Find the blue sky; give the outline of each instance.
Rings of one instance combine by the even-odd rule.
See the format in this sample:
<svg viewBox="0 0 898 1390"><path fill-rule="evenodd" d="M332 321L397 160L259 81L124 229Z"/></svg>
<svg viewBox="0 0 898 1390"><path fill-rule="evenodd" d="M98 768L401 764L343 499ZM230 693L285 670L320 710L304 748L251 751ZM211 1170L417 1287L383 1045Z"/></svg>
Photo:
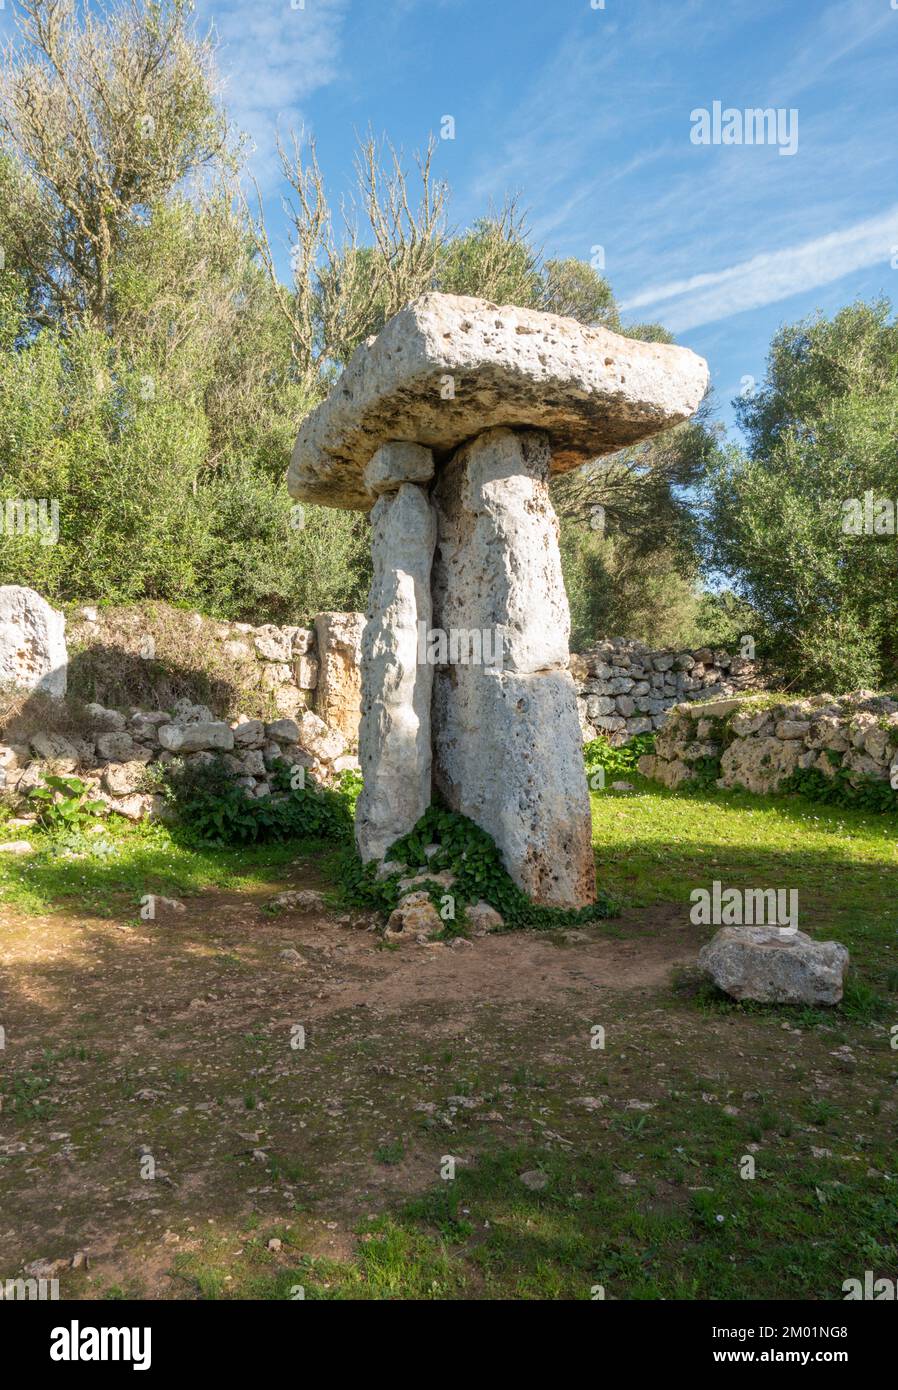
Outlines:
<svg viewBox="0 0 898 1390"><path fill-rule="evenodd" d="M302 126L317 138L320 161L335 199L349 188L356 133L371 125L412 154L448 114L455 118L456 138L440 142L435 170L452 185L451 219L460 226L516 191L544 254L588 258L602 245L607 273L628 321L659 320L709 360L722 418L745 376L762 377L768 342L778 326L818 309L831 313L857 297L898 296L898 272L890 263L898 244L898 8L898 0L638 0L561 0L303 0L198 0L197 15L217 28L225 101L256 144L251 164L262 185L275 235L287 236L280 214L274 132ZM768 107L798 110L798 151L789 157L770 145L695 145L690 141L691 112L716 102L731 108Z"/></svg>

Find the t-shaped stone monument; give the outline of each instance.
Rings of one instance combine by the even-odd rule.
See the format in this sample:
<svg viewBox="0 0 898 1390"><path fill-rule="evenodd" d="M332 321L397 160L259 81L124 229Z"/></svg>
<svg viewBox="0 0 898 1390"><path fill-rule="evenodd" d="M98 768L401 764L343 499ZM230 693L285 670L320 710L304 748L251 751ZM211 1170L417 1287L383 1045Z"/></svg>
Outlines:
<svg viewBox="0 0 898 1390"><path fill-rule="evenodd" d="M421 817L435 793L492 835L514 880L536 903L578 908L596 897L589 802L569 656L569 612L561 574L557 521L548 494L548 478L675 425L694 413L707 387L707 364L686 348L633 340L559 316L431 292L395 315L378 335L359 347L328 398L302 422L287 480L294 499L372 511L373 582L362 650L361 765L365 782L356 813L356 839L363 860L377 859Z"/></svg>

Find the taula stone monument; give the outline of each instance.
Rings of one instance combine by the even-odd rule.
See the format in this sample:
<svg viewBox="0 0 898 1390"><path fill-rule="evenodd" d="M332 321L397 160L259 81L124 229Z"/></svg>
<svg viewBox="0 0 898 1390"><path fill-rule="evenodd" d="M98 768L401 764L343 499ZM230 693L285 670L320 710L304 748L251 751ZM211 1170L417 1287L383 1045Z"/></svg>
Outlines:
<svg viewBox="0 0 898 1390"><path fill-rule="evenodd" d="M374 574L362 649L361 767L366 782L357 807L356 838L363 860L382 859L388 847L420 819L434 792L493 836L514 881L537 903L565 908L586 905L596 897L589 810L574 685L569 671L569 612L561 574L557 521L548 494L548 478L677 424L695 412L708 384L707 364L688 349L633 340L559 316L430 292L401 311L358 349L328 398L302 423L288 476L289 491L298 500L371 511Z"/></svg>

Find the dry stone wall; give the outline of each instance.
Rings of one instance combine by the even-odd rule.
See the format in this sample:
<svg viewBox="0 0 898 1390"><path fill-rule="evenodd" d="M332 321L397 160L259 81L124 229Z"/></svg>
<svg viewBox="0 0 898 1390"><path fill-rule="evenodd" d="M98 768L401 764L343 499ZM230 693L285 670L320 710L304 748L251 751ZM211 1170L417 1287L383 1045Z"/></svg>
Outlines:
<svg viewBox="0 0 898 1390"><path fill-rule="evenodd" d="M304 710L312 710L331 727L338 728L352 744L356 743L359 718L361 637L365 617L360 613L328 612L317 615L310 627L218 621L198 614L178 615L181 628L186 622L188 631L177 634L185 650L180 662L172 656L173 647L164 650L141 608L122 611L83 607L69 621L67 636L70 649L89 660L92 652L107 654L108 688L104 689L104 662L95 662L94 695L99 701L116 705L117 665L126 665L139 676L140 662L152 663L155 702L172 708L176 699L167 697L178 681L166 679L166 667L172 664L194 665L212 687L221 687L221 701L236 700L260 716L297 718ZM219 706L215 713L223 717L230 712ZM215 707L216 699L206 701Z"/></svg>
<svg viewBox="0 0 898 1390"><path fill-rule="evenodd" d="M602 735L617 747L636 734L648 733L663 727L669 710L683 702L704 701L760 688L761 678L754 662L742 656L708 648L650 650L641 643L619 637L606 640L580 655L571 655L570 667L576 689L581 731L585 743Z"/></svg>
<svg viewBox="0 0 898 1390"><path fill-rule="evenodd" d="M655 753L639 759L639 771L673 789L717 771L716 785L722 788L741 788L756 794L777 793L795 771L813 769L832 779L842 768L853 783L865 778L891 783L898 774L898 699L865 691L838 698L825 694L802 700L722 699L700 704L680 704L671 712L655 743Z"/></svg>
<svg viewBox="0 0 898 1390"><path fill-rule="evenodd" d="M360 768L356 754L360 691L360 644L364 618L356 613L319 614L312 628L220 622L195 614L165 615L192 660L194 676L218 692L223 703L246 697L248 710L234 714L188 698L171 698L171 687L191 680L191 668L175 672L170 653L157 653L152 623L143 609L105 610L88 606L76 611L68 625L69 654L64 617L30 589L8 585L0 591L0 615L8 619L0 634L8 659L0 666L4 731L0 739L0 796L20 812L29 810L28 795L49 773L78 775L110 809L133 819L162 813L161 799L152 792L152 765L204 762L219 754L241 784L254 798L271 794L271 770L278 761L306 769L319 784L333 782L343 771ZM110 691L134 686L158 693L156 706L64 699L67 675L77 661L88 664L91 682Z"/></svg>
<svg viewBox="0 0 898 1390"><path fill-rule="evenodd" d="M125 705L103 698L79 709L77 720L49 719L0 737L0 791L20 805L47 771L78 772L114 810L134 817L159 809L147 787L146 767L176 758L204 760L219 752L251 795L267 795L272 764L281 756L325 782L358 763L364 615L331 611L317 616L310 627L223 623L197 614L179 615L224 687L251 693L248 708L232 713L188 697ZM527 702L572 680L580 723L572 722L572 761L577 743L603 735L616 745L639 733L662 730L652 774L674 786L693 775L692 764L721 752L704 732L708 724L690 725L680 706L746 694L761 682L753 661L718 649L655 650L623 637L604 641L565 664L566 610L558 573L536 622L523 621L531 592L547 590L546 574L504 574L495 544L465 548L484 569L484 584L466 586L482 603L451 612L452 530L444 516L434 583L441 627L499 628L507 635L504 672L461 668L436 672L441 692L436 704L437 780L444 795L453 778L446 742L455 725L446 715L466 689L488 681L509 688L520 725L520 685L527 685ZM381 643L390 672L411 671L421 685L420 698L408 700L415 727L379 731L376 740L396 745L396 787L384 776L362 803L378 825L377 799L406 802L404 826L407 830L429 801L430 763L427 749L410 754L408 740L429 742L430 667L420 670L416 648L420 618L430 627L428 583L434 537L424 539L417 580L406 556L401 574L387 564L384 578L407 582L396 602L409 607L405 656L391 645L398 618L385 597L380 606L389 618ZM723 775L765 789L796 766L798 757L824 748L847 753L860 770L884 772L882 739L862 718L873 709L858 705L856 726L845 731L842 706L825 696L808 747L796 741L807 720L804 714L762 718L745 746L738 737L726 751ZM166 678L142 609L108 611L85 606L72 616L67 629L75 660L102 650L113 673L119 660L159 666L162 693ZM43 675L52 669L54 691L66 689L65 619L31 591L6 586L6 609L20 625L7 634L9 651L22 647L21 632L34 628L27 615L37 614L53 639L29 662L27 687L49 694ZM511 728L501 722L502 700L489 701L495 748L482 765L484 797L505 780L496 776L501 747L516 748ZM541 818L562 834L568 821L560 788L555 811ZM535 710L560 739L563 697L557 711ZM513 495L525 485L518 468L502 486ZM494 831L502 817L479 806L478 814ZM544 567L544 548L532 543L523 551ZM385 491L379 506L394 509L401 493ZM461 781L480 787L476 759ZM498 504L494 497L477 524L484 527ZM415 794L402 790L412 770ZM545 779L537 779L541 797L550 795ZM664 727L673 708L675 736ZM459 736L454 745L464 750L471 737ZM465 704L467 723L478 702ZM864 729L863 747L851 742ZM564 785L575 785L572 769Z"/></svg>
<svg viewBox="0 0 898 1390"><path fill-rule="evenodd" d="M79 731L62 733L41 730L0 743L0 793L20 812L29 810L28 795L49 773L78 775L110 809L134 820L163 814L162 799L152 792L151 765L166 766L176 761L191 764L208 762L218 755L252 797L271 795L271 771L280 760L292 768L304 768L318 782L327 784L344 770L358 769L358 759L350 752L348 740L337 730L331 729L312 711L303 711L296 720L287 717L267 722L259 719L218 720L207 707L181 701L171 710L125 712L93 704L79 711Z"/></svg>

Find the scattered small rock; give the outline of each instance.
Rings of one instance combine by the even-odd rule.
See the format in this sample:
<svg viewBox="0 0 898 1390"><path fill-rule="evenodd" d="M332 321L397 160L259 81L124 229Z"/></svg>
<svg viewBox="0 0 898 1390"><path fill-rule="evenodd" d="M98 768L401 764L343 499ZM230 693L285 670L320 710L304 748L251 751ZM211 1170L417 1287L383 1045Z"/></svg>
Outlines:
<svg viewBox="0 0 898 1390"><path fill-rule="evenodd" d="M475 933L486 933L499 930L505 925L502 915L486 901L481 899L466 908L466 918Z"/></svg>
<svg viewBox="0 0 898 1390"><path fill-rule="evenodd" d="M597 1096L585 1096L576 1098L574 1104L580 1105L589 1111L595 1111L607 1104L609 1099L608 1095L601 1095Z"/></svg>
<svg viewBox="0 0 898 1390"><path fill-rule="evenodd" d="M28 1278L45 1279L53 1278L68 1262L63 1259L50 1260L42 1257L24 1266L24 1273Z"/></svg>
<svg viewBox="0 0 898 1390"><path fill-rule="evenodd" d="M266 910L294 910L302 912L320 911L324 910L324 899L322 894L316 890L304 889L286 891L277 895L266 904Z"/></svg>
<svg viewBox="0 0 898 1390"><path fill-rule="evenodd" d="M385 860L380 865L376 874L376 880L382 881L394 874L407 872L408 866L404 863L396 861Z"/></svg>
<svg viewBox="0 0 898 1390"><path fill-rule="evenodd" d="M413 875L400 879L398 886L399 891L402 896L415 891L420 886L426 884L435 884L448 890L455 884L456 876L449 870L444 870L437 872L422 870Z"/></svg>
<svg viewBox="0 0 898 1390"><path fill-rule="evenodd" d="M153 905L154 915L182 915L186 913L186 905L180 900L157 895L153 895Z"/></svg>
<svg viewBox="0 0 898 1390"><path fill-rule="evenodd" d="M384 933L384 941L398 943L416 938L420 934L425 936L442 930L444 924L426 892L416 892L407 896L391 914Z"/></svg>

